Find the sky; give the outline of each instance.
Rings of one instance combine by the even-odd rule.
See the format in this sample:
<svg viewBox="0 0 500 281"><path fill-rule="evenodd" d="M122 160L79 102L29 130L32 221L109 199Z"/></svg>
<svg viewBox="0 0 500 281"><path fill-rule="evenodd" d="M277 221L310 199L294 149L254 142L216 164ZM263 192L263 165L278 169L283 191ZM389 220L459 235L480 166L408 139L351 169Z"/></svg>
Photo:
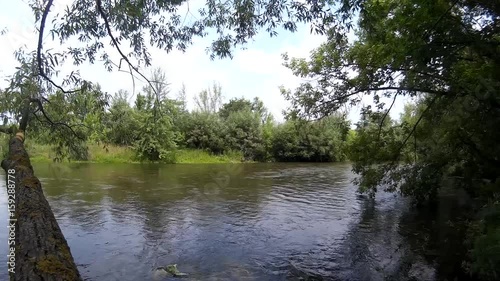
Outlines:
<svg viewBox="0 0 500 281"><path fill-rule="evenodd" d="M282 112L290 105L280 94L279 85L292 90L302 83L302 79L294 76L290 70L282 65L281 54L288 53L290 57L309 57L310 51L326 41L325 37L310 33L308 26L302 25L296 33L283 31L276 37L270 38L266 32L259 33L247 46L245 50L236 49L232 60L228 58L211 60L205 50L211 43L211 38L197 38L184 54L176 50L169 53L150 47L152 58L152 68L160 67L166 74L171 90L171 98L175 98L184 83L186 87L188 109L194 109L194 96L216 82L221 85L225 103L232 98L250 98L259 97L278 122L283 120ZM0 30L6 27L9 32L1 36L0 53L0 88L8 85L5 80L14 72L17 65L13 52L25 45L29 51L36 49L37 40L33 13L25 0L7 2L0 11ZM78 67L83 78L100 84L103 91L113 94L122 89L134 93L133 81L128 73L115 71L108 73L100 62L93 65L87 64ZM53 15L62 10L72 0L56 0L50 14ZM391 111L391 117L398 118L403 108L403 101L398 100ZM350 110L348 117L354 123L359 120L359 106ZM45 49L61 47L55 42L51 42L51 37L45 36ZM190 0L190 11L194 12L204 2L200 0ZM135 94L145 85L144 81L135 80ZM119 62L118 53L109 47L113 61ZM76 67L66 64L61 71L68 73ZM143 73L147 75L152 69L143 69ZM362 101L366 104L371 103L371 98ZM192 17L188 14L187 21ZM131 96L131 102L136 99Z"/></svg>

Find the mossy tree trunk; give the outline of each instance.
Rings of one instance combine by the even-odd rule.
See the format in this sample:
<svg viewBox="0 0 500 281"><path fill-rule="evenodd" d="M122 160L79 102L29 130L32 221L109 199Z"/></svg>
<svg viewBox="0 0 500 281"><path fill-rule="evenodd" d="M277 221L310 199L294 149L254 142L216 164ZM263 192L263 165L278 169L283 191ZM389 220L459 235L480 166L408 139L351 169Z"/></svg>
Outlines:
<svg viewBox="0 0 500 281"><path fill-rule="evenodd" d="M9 142L9 150L8 157L2 161L1 166L6 172L7 186L14 184L15 198L13 213L10 219L9 225L15 225L15 244L7 247L15 247L15 264L14 273L10 272L10 281L77 281L82 280L72 256L70 249L47 200L44 195L40 181L35 175L28 155L24 146L24 130L20 130ZM9 232L10 238L13 233Z"/></svg>

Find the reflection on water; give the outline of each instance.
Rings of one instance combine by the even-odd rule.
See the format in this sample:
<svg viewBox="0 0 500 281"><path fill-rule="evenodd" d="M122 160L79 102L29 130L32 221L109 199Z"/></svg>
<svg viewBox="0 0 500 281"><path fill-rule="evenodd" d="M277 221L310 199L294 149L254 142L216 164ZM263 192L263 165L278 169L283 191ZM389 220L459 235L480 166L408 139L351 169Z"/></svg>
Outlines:
<svg viewBox="0 0 500 281"><path fill-rule="evenodd" d="M415 250L415 243L408 239L414 232L405 221L411 220L406 200L391 194L381 194L374 200L356 194L356 188L350 183L353 177L347 164L274 164L193 165L123 165L85 164L67 165L43 164L35 165L35 172L42 182L46 196L67 239L82 275L88 280L151 280L151 270L157 267L175 263L181 271L191 274L189 280L299 280L300 276L315 276L324 280L408 280L412 276L419 279L433 280L438 278L437 266L427 257ZM7 231L0 231L0 238L0 270L0 280L6 280ZM0 208L6 210L6 194L3 181L0 190ZM7 224L6 212L1 211L0 222Z"/></svg>

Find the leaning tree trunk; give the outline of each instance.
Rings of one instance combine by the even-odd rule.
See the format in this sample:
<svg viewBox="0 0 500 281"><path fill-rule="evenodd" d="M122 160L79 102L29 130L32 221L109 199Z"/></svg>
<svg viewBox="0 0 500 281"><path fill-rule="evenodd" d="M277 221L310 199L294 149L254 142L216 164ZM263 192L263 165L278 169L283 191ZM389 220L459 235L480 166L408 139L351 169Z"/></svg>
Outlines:
<svg viewBox="0 0 500 281"><path fill-rule="evenodd" d="M1 166L6 172L7 187L9 196L9 204L14 203L15 208L11 209L9 224L9 262L13 261L12 257L14 253L14 263L9 264L10 281L78 281L82 280L72 256L69 246L43 193L41 183L35 175L28 155L24 146L24 130L21 130L9 142L9 151L7 159L2 161ZM26 128L26 123L21 125L22 129Z"/></svg>

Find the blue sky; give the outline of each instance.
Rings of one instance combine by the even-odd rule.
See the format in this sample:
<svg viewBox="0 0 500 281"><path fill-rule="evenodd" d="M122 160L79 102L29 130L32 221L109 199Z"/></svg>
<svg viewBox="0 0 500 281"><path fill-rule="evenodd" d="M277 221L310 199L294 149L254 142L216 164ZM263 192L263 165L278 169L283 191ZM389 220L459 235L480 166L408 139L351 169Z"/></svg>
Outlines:
<svg viewBox="0 0 500 281"><path fill-rule="evenodd" d="M286 52L292 57L308 57L310 51L325 41L325 37L310 34L308 26L301 26L297 33L282 32L276 37L270 38L268 34L264 32L256 36L254 42L250 42L245 50L236 50L233 59L218 59L211 61L205 50L211 42L210 37L196 39L193 45L184 53L173 51L169 53L151 47L150 51L152 56L152 68L160 67L167 73L167 78L171 84L171 94L174 98L184 82L187 91L188 107L192 109L194 105L193 98L197 93L211 85L214 81L220 83L226 101L235 97L244 97L250 99L259 96L278 121L284 120L281 113L289 105L284 98L280 95L279 86L283 85L287 88L293 89L300 84L301 79L293 76L290 70L282 66L281 54ZM26 45L29 51L35 49L37 40L35 31L33 27L34 17L26 1L20 1L9 1L0 12L0 28L7 27L8 33L2 36L2 42L7 42L0 45L0 80L0 88L8 85L3 80L15 70L16 63L12 53L21 46ZM109 93L114 93L121 89L127 90L132 93L133 85L130 75L122 72L107 72L100 63L94 65L86 65L79 67L82 77L100 84L103 90ZM56 0L52 14L65 7L72 0ZM398 101L390 115L397 118L403 107L403 103ZM354 122L358 120L359 110L353 107L348 117ZM194 12L204 1L190 1L190 11ZM51 42L51 38L46 37L46 48L59 48L58 44ZM113 61L120 61L116 52L110 49ZM136 80L136 94L145 84ZM67 65L61 71L69 73L75 67ZM143 70L146 75L151 70ZM365 102L370 103L369 99Z"/></svg>

